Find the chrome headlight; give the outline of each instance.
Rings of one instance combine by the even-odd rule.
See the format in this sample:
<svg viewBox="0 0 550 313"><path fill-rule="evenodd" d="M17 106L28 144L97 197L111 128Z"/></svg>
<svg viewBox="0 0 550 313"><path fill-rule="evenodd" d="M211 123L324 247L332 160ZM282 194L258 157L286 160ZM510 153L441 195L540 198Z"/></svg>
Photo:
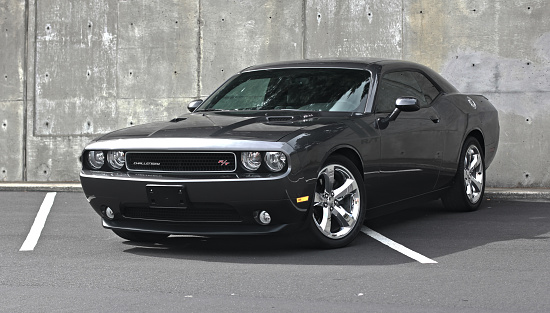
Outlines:
<svg viewBox="0 0 550 313"><path fill-rule="evenodd" d="M284 153L280 152L266 152L265 155L264 160L267 167L270 171L275 172L281 171L286 165L286 156Z"/></svg>
<svg viewBox="0 0 550 313"><path fill-rule="evenodd" d="M107 159L109 166L110 167L114 170L119 170L124 166L125 162L125 153L122 151L108 151L107 154Z"/></svg>
<svg viewBox="0 0 550 313"><path fill-rule="evenodd" d="M249 171L256 171L261 165L261 153L259 152L242 152L241 155L241 162L244 168Z"/></svg>
<svg viewBox="0 0 550 313"><path fill-rule="evenodd" d="M104 164L104 153L101 151L89 151L87 157L87 162L91 169L95 169L96 170L101 168Z"/></svg>

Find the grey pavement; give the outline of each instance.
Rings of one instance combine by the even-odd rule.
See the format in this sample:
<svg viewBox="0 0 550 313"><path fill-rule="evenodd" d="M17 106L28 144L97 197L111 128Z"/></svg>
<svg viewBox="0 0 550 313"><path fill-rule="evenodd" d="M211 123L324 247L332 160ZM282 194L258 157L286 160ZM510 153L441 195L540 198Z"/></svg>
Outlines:
<svg viewBox="0 0 550 313"><path fill-rule="evenodd" d="M469 213L447 212L437 201L368 221L365 226L403 246L437 262L433 264L423 264L363 233L347 248L332 250L318 250L302 245L297 236L283 237L267 236L212 238L174 235L161 244L141 244L129 242L102 228L100 220L79 192L58 192L39 239L33 251L19 251L48 192L2 191L0 195L0 243L2 264L0 268L0 312L200 312L373 312L549 312L550 260L550 210L549 203L520 201L484 201L480 210Z"/></svg>

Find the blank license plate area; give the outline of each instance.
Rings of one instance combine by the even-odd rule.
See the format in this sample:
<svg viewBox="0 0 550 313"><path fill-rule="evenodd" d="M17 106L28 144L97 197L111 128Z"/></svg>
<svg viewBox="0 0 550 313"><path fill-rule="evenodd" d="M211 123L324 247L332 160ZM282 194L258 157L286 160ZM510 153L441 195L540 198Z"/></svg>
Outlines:
<svg viewBox="0 0 550 313"><path fill-rule="evenodd" d="M147 185L147 195L150 207L175 208L187 208L188 203L186 191L184 186L169 186Z"/></svg>

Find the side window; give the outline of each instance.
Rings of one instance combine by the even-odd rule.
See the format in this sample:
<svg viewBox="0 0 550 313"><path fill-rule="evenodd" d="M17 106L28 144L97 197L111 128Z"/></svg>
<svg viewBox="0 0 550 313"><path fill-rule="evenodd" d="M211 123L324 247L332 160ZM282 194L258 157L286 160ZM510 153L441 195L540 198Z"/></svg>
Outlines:
<svg viewBox="0 0 550 313"><path fill-rule="evenodd" d="M424 97L427 103L427 105L430 105L433 100L439 95L440 91L434 86L430 80L421 73L417 72L412 72L413 77L414 76L418 83L424 95Z"/></svg>
<svg viewBox="0 0 550 313"><path fill-rule="evenodd" d="M416 72L405 71L400 72L393 72L385 74L382 78L378 88L376 99L376 107L375 112L380 113L391 113L394 109L397 98L402 97L409 96L417 98L419 100L421 108L428 106L421 87L416 79L413 75Z"/></svg>

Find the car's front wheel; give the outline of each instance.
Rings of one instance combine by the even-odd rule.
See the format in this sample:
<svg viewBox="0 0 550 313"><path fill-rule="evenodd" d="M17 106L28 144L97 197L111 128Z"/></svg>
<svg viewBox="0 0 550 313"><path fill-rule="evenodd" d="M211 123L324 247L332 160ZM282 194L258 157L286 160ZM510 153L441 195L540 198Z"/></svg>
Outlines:
<svg viewBox="0 0 550 313"><path fill-rule="evenodd" d="M120 237L127 240L137 242L144 242L151 243L160 242L166 239L170 235L166 234L148 233L144 232L140 232L128 231L112 229L115 234Z"/></svg>
<svg viewBox="0 0 550 313"><path fill-rule="evenodd" d="M483 151L477 139L469 136L462 147L457 173L453 184L447 192L441 197L446 208L455 211L474 211L478 209L482 201L485 189L485 168Z"/></svg>
<svg viewBox="0 0 550 313"><path fill-rule="evenodd" d="M318 174L311 211L309 230L316 244L324 248L338 248L348 245L358 234L361 229L365 214L365 196L363 179L361 174L355 165L347 158L340 156L332 156L327 161Z"/></svg>

